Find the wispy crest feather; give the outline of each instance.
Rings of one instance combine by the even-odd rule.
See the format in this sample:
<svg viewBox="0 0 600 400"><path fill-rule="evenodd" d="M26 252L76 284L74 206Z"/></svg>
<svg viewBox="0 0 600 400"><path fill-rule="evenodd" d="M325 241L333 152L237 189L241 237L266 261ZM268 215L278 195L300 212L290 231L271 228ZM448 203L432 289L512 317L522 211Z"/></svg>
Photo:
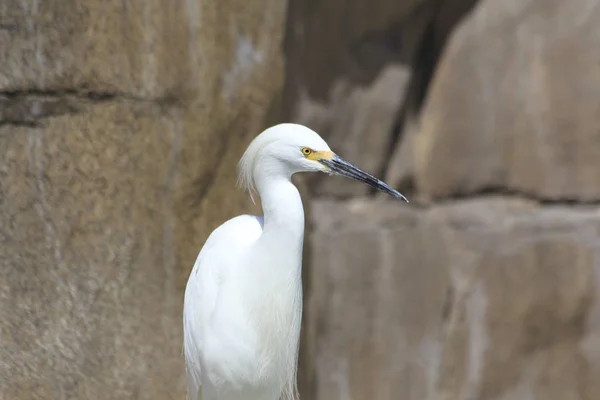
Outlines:
<svg viewBox="0 0 600 400"><path fill-rule="evenodd" d="M254 204L255 202L254 195L257 194L257 189L255 179L255 168L257 164L262 157L262 150L272 143L281 138L281 133L274 129L271 128L266 130L253 139L241 158L238 164L238 186L245 190L249 193Z"/></svg>
<svg viewBox="0 0 600 400"><path fill-rule="evenodd" d="M256 192L256 185L254 179L254 167L257 161L257 150L255 145L256 137L246 150L238 163L238 178L237 180L238 186L249 193L253 203L255 203L254 196Z"/></svg>

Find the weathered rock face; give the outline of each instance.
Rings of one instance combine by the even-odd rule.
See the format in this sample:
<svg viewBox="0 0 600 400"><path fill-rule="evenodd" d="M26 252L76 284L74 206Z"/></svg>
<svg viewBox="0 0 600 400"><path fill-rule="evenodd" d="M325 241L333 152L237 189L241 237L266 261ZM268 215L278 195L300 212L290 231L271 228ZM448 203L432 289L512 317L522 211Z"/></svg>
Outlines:
<svg viewBox="0 0 600 400"><path fill-rule="evenodd" d="M306 349L316 364L315 398L324 399L520 399L596 399L599 392L600 354L597 347L600 340L599 275L600 211L597 207L576 209L562 206L542 207L531 202L499 198L458 202L418 211L387 201L361 199L348 202L317 201L313 203L312 270L308 311Z"/></svg>
<svg viewBox="0 0 600 400"><path fill-rule="evenodd" d="M554 0L544 2L511 0L489 0L481 2L471 17L456 32L449 44L431 87L429 99L421 116L421 126L415 143L417 183L423 195L430 198L468 194L491 189L519 192L544 199L594 201L600 199L600 181L597 177L600 147L600 131L596 128L600 123L600 76L597 49L600 45L600 11L595 2L580 0L567 2Z"/></svg>
<svg viewBox="0 0 600 400"><path fill-rule="evenodd" d="M78 2L58 1L0 2L0 61L3 66L0 76L0 399L172 399L186 396L181 349L181 316L183 291L189 270L208 233L225 219L240 213L249 204L244 193L234 191L236 162L250 139L264 127L272 101L277 99L282 82L282 59L280 51L286 2L263 0L247 3L215 1L104 1Z"/></svg>
<svg viewBox="0 0 600 400"><path fill-rule="evenodd" d="M418 38L414 52L391 46L398 57L385 59L371 81L355 79L351 67L330 79L324 94L316 90L320 78L299 74L287 78L299 89L295 117L321 130L339 151L402 189L419 208L371 195L359 186L324 180L313 187L311 251L302 360L304 393L312 399L527 400L597 399L600 392L600 320L599 185L596 172L600 141L598 134L600 89L598 48L600 9L594 1L521 1L481 0L457 27L439 61L426 58L445 41L452 24L474 1L424 2L408 16L421 15L425 22L401 17L378 38L392 44L395 33L412 31ZM392 68L404 68L410 79L406 86L398 79L385 81L386 92L374 90ZM357 201L323 200L331 196L362 196ZM387 123L384 130L371 129L375 121ZM427 68L436 72L430 86L427 80ZM331 1L328 13L333 16L337 2ZM389 7L374 1L371 7ZM385 152L381 143L393 144ZM339 46L352 48L344 39Z"/></svg>

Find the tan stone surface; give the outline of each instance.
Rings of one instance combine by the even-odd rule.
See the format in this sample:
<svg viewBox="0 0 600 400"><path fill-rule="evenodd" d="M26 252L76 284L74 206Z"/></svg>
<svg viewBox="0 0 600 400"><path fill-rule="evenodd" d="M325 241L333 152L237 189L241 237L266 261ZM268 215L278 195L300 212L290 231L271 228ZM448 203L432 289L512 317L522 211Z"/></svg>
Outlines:
<svg viewBox="0 0 600 400"><path fill-rule="evenodd" d="M234 187L237 161L250 139L266 125L272 103L277 100L282 81L281 41L286 2L263 0L242 3L230 1L154 2L19 2L0 2L0 9L6 10L0 31L2 69L0 83L0 399L183 399L186 391L181 352L181 319L183 292L188 273L208 233L227 218L252 210L246 195ZM43 68L38 63L35 46L43 46L46 57Z"/></svg>
<svg viewBox="0 0 600 400"><path fill-rule="evenodd" d="M600 8L594 0L561 1L483 0L474 11L455 32L440 63L421 117L421 126L415 142L415 167L418 186L424 197L435 198L459 194L463 195L490 189L518 192L545 199L596 200L600 198L600 182L598 178L600 147L600 101L600 75L598 66L600 39Z"/></svg>
<svg viewBox="0 0 600 400"><path fill-rule="evenodd" d="M5 0L0 5L2 18L0 32L0 61L3 66L0 76L0 91L42 90L74 90L83 92L122 93L133 96L158 98L176 96L178 90L202 89L203 95L210 97L227 88L233 76L241 77L248 73L242 64L261 63L266 69L271 51L278 50L282 37L286 3L263 0L246 2L231 0L218 1L152 0L119 1L35 0L15 1ZM279 68L271 66L273 73Z"/></svg>
<svg viewBox="0 0 600 400"><path fill-rule="evenodd" d="M433 399L456 400L470 399L493 400L543 398L548 400L595 399L600 388L596 378L600 372L600 354L596 348L600 338L600 317L598 279L600 275L600 211L596 208L541 207L529 202L499 198L466 201L419 210L387 201L358 199L350 202L315 201L312 208L315 232L312 238L311 289L308 300L308 336L305 350L316 365L315 398L340 399Z"/></svg>

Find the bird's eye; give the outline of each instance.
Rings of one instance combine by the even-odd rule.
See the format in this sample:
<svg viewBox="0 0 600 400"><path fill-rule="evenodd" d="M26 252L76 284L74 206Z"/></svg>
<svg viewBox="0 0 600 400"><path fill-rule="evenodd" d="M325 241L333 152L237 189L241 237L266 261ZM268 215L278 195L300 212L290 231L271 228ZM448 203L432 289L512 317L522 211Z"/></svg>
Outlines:
<svg viewBox="0 0 600 400"><path fill-rule="evenodd" d="M313 151L312 149L305 147L301 149L302 153L306 156L310 155Z"/></svg>

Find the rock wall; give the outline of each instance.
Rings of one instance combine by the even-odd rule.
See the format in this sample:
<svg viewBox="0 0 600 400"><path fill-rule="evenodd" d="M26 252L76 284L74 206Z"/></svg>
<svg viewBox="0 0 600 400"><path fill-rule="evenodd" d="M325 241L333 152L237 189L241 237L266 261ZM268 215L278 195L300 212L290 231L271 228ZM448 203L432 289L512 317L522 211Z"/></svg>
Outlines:
<svg viewBox="0 0 600 400"><path fill-rule="evenodd" d="M600 74L598 68L599 57L596 49L600 43L600 11L596 1L494 1L489 0L482 3L470 19L453 36L431 87L429 100L424 108L415 147L418 159L415 163L415 174L420 191L427 198L446 197L499 189L551 201L573 201L592 202L600 199L600 181L597 177L600 148L600 132L597 128L600 122Z"/></svg>
<svg viewBox="0 0 600 400"><path fill-rule="evenodd" d="M380 24L370 48L391 49L391 56L361 75L333 64L338 74L318 79L298 73L289 77L289 108L293 118L319 130L341 154L390 181L411 197L410 207L365 190L358 185L331 179L312 180L311 259L307 274L306 311L302 352L303 394L311 399L469 400L596 399L600 390L596 377L600 375L600 252L597 161L600 153L599 119L600 113L599 47L600 7L597 1L480 0L476 5L469 1L391 2L381 0L364 9L364 16L385 12L390 18ZM337 29L352 32L352 19L335 0L321 5L329 14L301 14L302 7L291 3L299 19L331 20L325 29L336 29L335 15L346 23ZM306 54L312 43L299 34L287 41L290 55ZM315 54L307 62L325 65L328 59ZM339 42L342 49L355 48L344 40ZM403 41L413 46L391 46Z"/></svg>
<svg viewBox="0 0 600 400"><path fill-rule="evenodd" d="M343 202L324 200L313 203L313 218L311 288L307 306L308 314L306 348L315 367L314 398L341 399L531 399L595 399L600 388L596 378L600 372L598 287L600 254L599 213L596 208L578 208L561 205L545 206L530 200L490 197L435 205L425 209L403 208L388 200L358 199Z"/></svg>
<svg viewBox="0 0 600 400"><path fill-rule="evenodd" d="M269 123L283 83L282 40L287 3L274 0L241 1L193 0L109 1L29 0L0 2L0 232L0 399L184 399L185 381L181 351L181 321L183 289L194 260L208 233L224 220L249 209L245 194L233 195L236 164L250 139Z"/></svg>

